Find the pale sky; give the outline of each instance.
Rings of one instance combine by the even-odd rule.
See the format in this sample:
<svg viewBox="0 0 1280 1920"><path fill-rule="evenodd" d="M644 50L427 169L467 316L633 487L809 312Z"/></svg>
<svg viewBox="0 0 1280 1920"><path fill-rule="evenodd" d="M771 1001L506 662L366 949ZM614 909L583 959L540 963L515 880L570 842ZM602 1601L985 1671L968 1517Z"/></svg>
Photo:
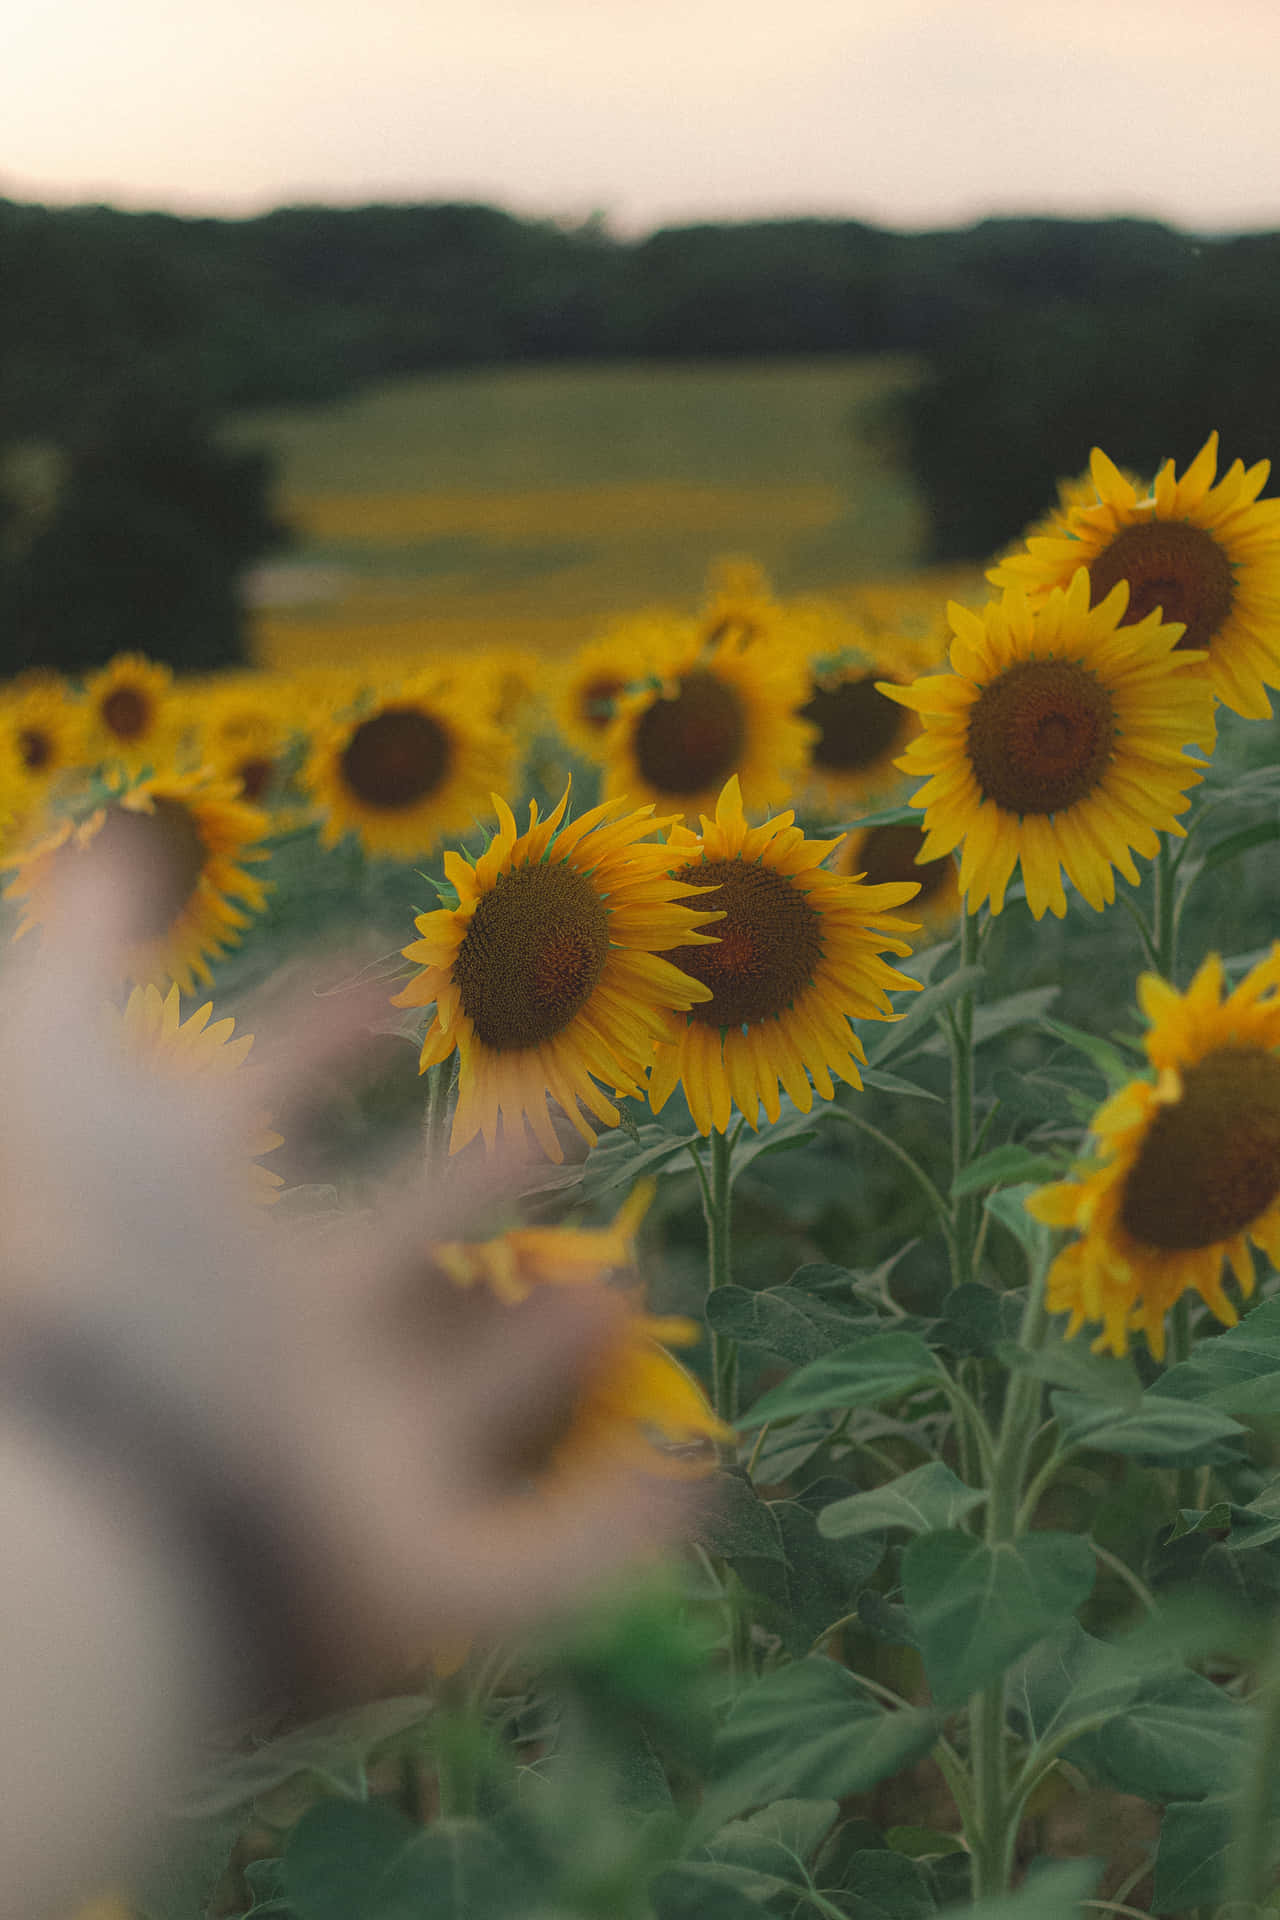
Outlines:
<svg viewBox="0 0 1280 1920"><path fill-rule="evenodd" d="M827 213L901 225L950 224L990 212L1149 213L1198 228L1280 226L1280 0L362 0L14 0L0 34L0 196L232 213L303 201L475 199L572 219L599 209L624 232L686 219Z"/></svg>

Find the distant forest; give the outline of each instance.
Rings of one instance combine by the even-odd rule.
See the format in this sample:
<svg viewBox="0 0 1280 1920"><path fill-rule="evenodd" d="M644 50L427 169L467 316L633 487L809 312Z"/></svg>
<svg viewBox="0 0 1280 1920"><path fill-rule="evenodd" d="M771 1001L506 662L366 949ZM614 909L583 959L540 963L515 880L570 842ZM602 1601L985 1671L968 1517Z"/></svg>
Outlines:
<svg viewBox="0 0 1280 1920"><path fill-rule="evenodd" d="M924 372L894 424L932 515L933 558L978 558L1017 532L1099 441L1122 463L1148 471L1167 453L1187 458L1216 425L1227 453L1252 459L1280 449L1280 233L1197 239L1147 220L990 219L965 230L902 234L851 221L809 219L679 227L624 241L596 221L572 227L472 205L294 207L239 221L0 203L0 449L34 441L59 448L63 477L56 509L34 528L18 500L0 495L0 615L9 645L0 670L53 654L67 661L103 657L123 635L196 666L227 656L236 571L282 535L269 519L267 461L218 446L216 424L236 408L319 403L395 375L477 365L577 359L915 353ZM171 580L152 567L149 605L137 605L140 558L160 545L172 556Z"/></svg>

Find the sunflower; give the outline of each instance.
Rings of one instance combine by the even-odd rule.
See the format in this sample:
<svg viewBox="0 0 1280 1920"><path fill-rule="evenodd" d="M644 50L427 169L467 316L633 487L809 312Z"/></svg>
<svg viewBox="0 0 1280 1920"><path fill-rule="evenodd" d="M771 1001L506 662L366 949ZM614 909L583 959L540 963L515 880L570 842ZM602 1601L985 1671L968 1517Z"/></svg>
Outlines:
<svg viewBox="0 0 1280 1920"><path fill-rule="evenodd" d="M495 787L508 783L514 750L510 737L486 716L487 699L478 701L470 681L448 684L443 673L432 668L379 695L358 712L328 725L316 738L301 780L322 811L321 843L331 848L346 832L355 832L368 853L407 859L430 852L444 837L470 827Z"/></svg>
<svg viewBox="0 0 1280 1920"><path fill-rule="evenodd" d="M1012 591L977 615L952 602L951 673L925 676L907 688L881 683L885 694L924 715L925 730L898 763L907 774L929 776L909 804L925 808L923 858L933 860L964 842L959 884L972 913L989 897L993 914L1002 911L1006 886L1019 859L1032 914L1066 914L1061 868L1095 910L1114 900L1116 866L1132 884L1138 880L1130 849L1153 858L1162 831L1184 833L1175 816L1187 807L1186 791L1202 778L1184 744L1214 737L1209 685L1196 670L1204 655L1178 650L1182 630L1153 611L1135 625L1124 624L1129 588L1122 581L1091 610L1088 574L1079 568L1065 592L1055 589L1039 607Z"/></svg>
<svg viewBox="0 0 1280 1920"><path fill-rule="evenodd" d="M809 748L808 785L811 798L824 809L847 817L850 808L865 807L903 784L895 762L921 728L917 715L886 697L877 684L886 680L908 685L921 665L916 654L903 643L869 640L818 657L811 664L809 697L799 711L815 732Z"/></svg>
<svg viewBox="0 0 1280 1920"><path fill-rule="evenodd" d="M733 634L745 641L769 638L787 616L787 609L775 598L766 571L756 561L743 557L725 557L710 568L706 595L697 617L698 635L704 644L714 644Z"/></svg>
<svg viewBox="0 0 1280 1920"><path fill-rule="evenodd" d="M564 1157L545 1103L549 1092L588 1144L596 1139L578 1104L612 1126L619 1112L596 1081L617 1093L636 1096L655 1043L673 1032L674 1018L710 992L658 955L668 947L688 949L706 937L697 930L715 916L680 903L698 889L670 877L671 857L665 846L641 843L657 826L649 806L616 818L620 802L609 802L566 824L567 792L544 821L533 801L524 835L505 802L493 795L500 830L475 864L450 851L443 864L458 903L417 917L418 940L403 950L421 969L393 1004L435 1008L420 1055L422 1071L458 1051L461 1074L450 1151L465 1147L479 1133L492 1146L499 1124L520 1134L525 1117L546 1153L558 1163Z"/></svg>
<svg viewBox="0 0 1280 1920"><path fill-rule="evenodd" d="M690 1345L700 1337L696 1324L686 1319L648 1316L626 1294L629 1309L624 1322L562 1418L545 1451L543 1470L561 1472L612 1460L661 1473L707 1470L715 1463L706 1441L732 1441L734 1431L716 1419L698 1386L664 1349ZM518 1308L541 1287L599 1285L634 1265L634 1232L652 1190L637 1188L609 1228L592 1230L563 1227L518 1228L483 1242L434 1244L431 1251L434 1264L458 1287L486 1287L505 1307ZM703 1442L702 1457L694 1463L670 1450Z"/></svg>
<svg viewBox="0 0 1280 1920"><path fill-rule="evenodd" d="M1172 461L1165 462L1147 496L1098 449L1094 450L1090 467L1098 504L1070 508L1059 533L1029 539L1025 550L1002 560L987 576L997 587L1014 586L1041 598L1052 588L1065 585L1078 567L1087 567L1094 601L1100 601L1122 580L1130 585L1129 619L1136 624L1155 609L1184 628L1181 647L1208 653L1207 675L1218 698L1232 710L1251 719L1271 716L1266 686L1280 686L1280 499L1258 500L1270 472L1267 460L1246 469L1238 460L1215 486L1219 438L1214 432L1179 481Z"/></svg>
<svg viewBox="0 0 1280 1920"><path fill-rule="evenodd" d="M922 926L937 936L957 918L961 908L956 862L950 855L927 861L919 859L926 839L924 828L917 822L899 822L852 828L838 852L834 871L873 886L916 879L920 890L911 901L912 914L919 917Z"/></svg>
<svg viewBox="0 0 1280 1920"><path fill-rule="evenodd" d="M263 884L237 864L265 859L267 851L255 845L268 828L265 814L239 800L231 783L202 768L194 773L157 776L138 783L78 823L68 821L13 862L17 870L3 897L22 902L23 916L16 938L47 919L64 861L97 851L119 860L145 862L151 871L145 895L137 904L137 922L123 971L128 979L141 983L174 981L188 993L197 979L207 984L212 977L208 962L238 943L243 928L267 900Z"/></svg>
<svg viewBox="0 0 1280 1920"><path fill-rule="evenodd" d="M833 1098L832 1073L855 1087L862 1085L856 1061L866 1062L861 1043L849 1024L851 1018L886 1018L892 1013L887 988L919 989L919 984L887 965L878 955L912 951L901 935L915 929L886 912L916 895L915 881L870 887L826 871L821 864L840 842L806 840L788 811L753 829L746 823L738 780L730 778L718 799L714 821L703 817L701 838L678 826L670 836L678 880L711 889L701 903L723 914L705 945L676 950L675 961L709 989L709 997L692 1007L680 1032L657 1047L649 1088L651 1106L658 1113L681 1081L695 1122L702 1134L726 1131L733 1104L756 1129L760 1101L770 1121L780 1118L779 1082L800 1111L809 1111L813 1097L810 1073L823 1099Z"/></svg>
<svg viewBox="0 0 1280 1920"><path fill-rule="evenodd" d="M200 761L236 783L240 797L253 805L265 805L278 790L284 778L286 757L292 738L303 725L302 713L285 676L264 673L245 676L187 696L185 710Z"/></svg>
<svg viewBox="0 0 1280 1920"><path fill-rule="evenodd" d="M671 620L661 616L639 615L615 621L600 638L583 646L560 668L553 698L553 714L560 733L568 745L589 760L600 762L604 756L604 745L620 699L650 674L668 642Z"/></svg>
<svg viewBox="0 0 1280 1920"><path fill-rule="evenodd" d="M0 703L0 750L4 764L0 776L32 805L40 805L61 776L86 764L85 720L82 704L73 698L61 677L52 674L33 678L12 690Z"/></svg>
<svg viewBox="0 0 1280 1920"><path fill-rule="evenodd" d="M696 624L671 623L650 685L621 697L597 755L604 767L606 797L642 800L688 812L711 808L727 777L736 773L751 804L763 805L785 798L803 767L813 730L797 713L808 693L801 650L774 637L757 643L742 624L725 624L723 632L704 640Z"/></svg>
<svg viewBox="0 0 1280 1920"><path fill-rule="evenodd" d="M1078 1169L1078 1177L1043 1188L1028 1198L1028 1211L1049 1225L1076 1229L1082 1236L1057 1256L1048 1276L1050 1310L1070 1313L1069 1335L1089 1320L1103 1323L1094 1347L1124 1354L1128 1331L1141 1328L1155 1357L1163 1357L1165 1314L1182 1293L1197 1291L1222 1323L1235 1325L1238 1313L1222 1286L1224 1260L1247 1298L1254 1286L1253 1243L1280 1264L1280 948L1279 944L1224 998L1222 965L1216 954L1205 960L1185 996L1154 974L1140 979L1139 998L1150 1027L1144 1045L1156 1079L1132 1081L1112 1096L1092 1119L1097 1155Z"/></svg>
<svg viewBox="0 0 1280 1920"><path fill-rule="evenodd" d="M138 653L117 654L101 671L86 680L84 692L88 756L91 762L119 763L132 773L167 758L180 722L180 710L172 692L172 675L169 668Z"/></svg>
<svg viewBox="0 0 1280 1920"><path fill-rule="evenodd" d="M130 1055L154 1071L174 1070L182 1074L219 1075L233 1071L241 1065L254 1043L252 1034L232 1039L236 1022L231 1016L210 1024L212 1002L200 1007L184 1021L180 1018L179 989L175 983L163 997L155 985L134 986L122 1011L111 1011ZM246 1142L254 1198L262 1205L274 1203L283 1177L257 1164L257 1157L283 1145L283 1137L270 1129L264 1116Z"/></svg>

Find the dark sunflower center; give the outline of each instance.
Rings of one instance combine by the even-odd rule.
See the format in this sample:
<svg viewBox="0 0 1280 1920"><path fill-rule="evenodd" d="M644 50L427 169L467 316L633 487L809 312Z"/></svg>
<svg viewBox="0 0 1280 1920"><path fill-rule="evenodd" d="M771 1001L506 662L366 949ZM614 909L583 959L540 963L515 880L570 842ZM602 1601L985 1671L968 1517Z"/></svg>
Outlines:
<svg viewBox="0 0 1280 1920"><path fill-rule="evenodd" d="M1183 1071L1183 1095L1177 1103L1160 1108L1126 1180L1121 1215L1122 1224L1135 1239L1164 1250L1189 1252L1230 1238L1257 1219L1280 1194L1280 1057L1260 1049L1225 1047Z"/></svg>
<svg viewBox="0 0 1280 1920"><path fill-rule="evenodd" d="M53 757L53 743L48 733L41 728L25 727L19 730L17 741L19 753L25 768L31 772L39 771L46 767Z"/></svg>
<svg viewBox="0 0 1280 1920"><path fill-rule="evenodd" d="M386 708L357 725L339 760L345 786L362 804L379 810L396 811L414 807L443 783L451 764L451 741L445 729L433 716L408 706Z"/></svg>
<svg viewBox="0 0 1280 1920"><path fill-rule="evenodd" d="M855 772L873 765L892 751L902 737L906 722L905 710L877 691L873 675L844 679L833 686L817 686L801 711L802 717L819 727L819 736L812 749L812 764L837 772Z"/></svg>
<svg viewBox="0 0 1280 1920"><path fill-rule="evenodd" d="M626 683L620 677L601 675L582 688L579 701L580 716L585 724L594 730L603 730L613 717L614 702Z"/></svg>
<svg viewBox="0 0 1280 1920"><path fill-rule="evenodd" d="M151 717L151 706L147 697L140 689L121 685L108 693L101 703L99 710L104 724L113 735L122 740L135 740L145 733Z"/></svg>
<svg viewBox="0 0 1280 1920"><path fill-rule="evenodd" d="M673 696L656 700L638 720L634 738L635 755L642 778L659 793L688 794L719 786L740 763L746 737L745 714L741 699L734 688L709 671L697 668L682 677Z"/></svg>
<svg viewBox="0 0 1280 1920"><path fill-rule="evenodd" d="M274 772L274 762L268 757L248 757L237 766L236 773L241 789L241 797L251 802L256 802L270 785Z"/></svg>
<svg viewBox="0 0 1280 1920"><path fill-rule="evenodd" d="M917 857L926 837L922 828L908 823L896 825L884 825L870 829L853 857L853 870L864 871L864 883L870 885L917 880L921 890L909 905L914 907L937 893L945 885L950 861L945 857L917 865Z"/></svg>
<svg viewBox="0 0 1280 1920"><path fill-rule="evenodd" d="M1096 789L1111 759L1115 726L1114 707L1109 693L1089 669L1074 661L1040 659L1018 661L984 688L971 710L967 738L969 760L982 796L1017 814L1052 814L1075 805Z"/></svg>
<svg viewBox="0 0 1280 1920"><path fill-rule="evenodd" d="M700 910L724 912L726 918L706 926L718 943L678 948L667 954L672 963L710 988L714 998L691 1009L690 1018L714 1027L727 1029L756 1024L787 1009L811 980L822 950L820 917L800 891L774 870L737 859L688 864L675 878L719 890L698 896Z"/></svg>
<svg viewBox="0 0 1280 1920"><path fill-rule="evenodd" d="M1134 624L1160 607L1164 620L1182 622L1186 630L1177 644L1179 648L1207 649L1233 610L1234 576L1230 560L1213 536L1204 529L1182 522L1156 520L1125 527L1099 555L1090 568L1091 598L1096 605L1121 579L1129 581L1130 595L1125 624Z"/></svg>
<svg viewBox="0 0 1280 1920"><path fill-rule="evenodd" d="M155 939L168 933L193 895L204 868L206 849L195 817L179 800L156 798L152 814L111 805L106 811L102 826L89 844L88 852L128 866L143 878L137 895L133 937L140 942Z"/></svg>
<svg viewBox="0 0 1280 1920"><path fill-rule="evenodd" d="M603 972L609 946L607 911L588 879L564 862L519 868L500 876L492 890L480 900L454 962L453 973L463 1007L483 1045L500 1051L537 1046L562 1031L586 1003Z"/></svg>

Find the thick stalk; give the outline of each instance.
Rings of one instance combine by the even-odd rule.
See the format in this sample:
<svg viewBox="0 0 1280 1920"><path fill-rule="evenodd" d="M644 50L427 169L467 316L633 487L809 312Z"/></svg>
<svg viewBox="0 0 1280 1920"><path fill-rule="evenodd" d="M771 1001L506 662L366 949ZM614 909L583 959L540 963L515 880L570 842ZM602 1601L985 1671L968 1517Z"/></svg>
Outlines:
<svg viewBox="0 0 1280 1920"><path fill-rule="evenodd" d="M971 1760L974 1785L974 1899L1002 1896L1009 1891L1018 1821L1017 1806L1010 1791L1005 1737L1006 1687L1003 1675L970 1699ZM985 1536L990 1547L1013 1541L1022 1529L1021 1499L1030 1445L1040 1423L1043 1395L1040 1380L1019 1369L1010 1378L993 1460ZM1032 1273L1019 1336L1019 1347L1033 1351L1041 1345L1047 1326L1044 1262L1038 1262Z"/></svg>
<svg viewBox="0 0 1280 1920"><path fill-rule="evenodd" d="M947 1027L951 1064L952 1178L964 1171L973 1155L974 1112L973 1043L974 989L968 988L954 1004ZM951 1247L953 1280L958 1285L972 1279L978 1215L977 1196L968 1195L953 1202L953 1240ZM976 963L980 927L975 915L966 912L962 915L958 967L969 968Z"/></svg>
<svg viewBox="0 0 1280 1920"><path fill-rule="evenodd" d="M730 1283L732 1271L731 1232L732 1185L731 1168L731 1144L726 1134L713 1130L710 1137L709 1169L702 1179L701 1187L708 1242L708 1293ZM713 1332L711 1338L713 1388L715 1409L720 1418L732 1423L736 1416L737 1376L737 1345L730 1337Z"/></svg>
<svg viewBox="0 0 1280 1920"><path fill-rule="evenodd" d="M1258 1712L1258 1726L1249 1759L1247 1775L1241 1783L1236 1806L1231 1846L1228 1858L1227 1904L1241 1911L1260 1912L1270 1889L1272 1865L1277 1847L1276 1823L1273 1817L1277 1772L1280 1763L1280 1636L1273 1630L1270 1650L1264 1664L1255 1705Z"/></svg>

